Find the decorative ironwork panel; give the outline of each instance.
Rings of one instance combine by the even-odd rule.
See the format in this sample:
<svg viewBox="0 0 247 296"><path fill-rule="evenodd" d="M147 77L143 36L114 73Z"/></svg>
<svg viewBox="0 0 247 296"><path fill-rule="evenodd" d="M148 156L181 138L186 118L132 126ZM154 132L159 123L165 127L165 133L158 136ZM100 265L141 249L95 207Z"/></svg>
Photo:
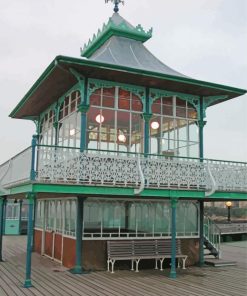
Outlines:
<svg viewBox="0 0 247 296"><path fill-rule="evenodd" d="M216 183L216 187L218 191L228 191L243 192L247 192L247 164L245 163L239 163L219 161L209 160L209 164L210 170Z"/></svg>
<svg viewBox="0 0 247 296"><path fill-rule="evenodd" d="M156 156L141 157L140 161L141 167L138 166L138 157L134 155L119 153L115 152L114 154L86 152L82 154L78 149L62 148L40 147L38 153L38 160L37 181L41 182L78 184L122 187L137 188L141 186L141 168L145 181L145 188L159 188L189 190L216 191L247 191L247 166L243 163L237 163L218 161L212 161L202 162L198 159L193 159L172 157Z"/></svg>
<svg viewBox="0 0 247 296"><path fill-rule="evenodd" d="M187 159L183 159L159 157L155 159L151 158L145 159L143 170L146 181L146 188L166 188L187 189L191 189L204 190L206 186L205 179L205 171L204 164L199 162L198 160L190 161Z"/></svg>

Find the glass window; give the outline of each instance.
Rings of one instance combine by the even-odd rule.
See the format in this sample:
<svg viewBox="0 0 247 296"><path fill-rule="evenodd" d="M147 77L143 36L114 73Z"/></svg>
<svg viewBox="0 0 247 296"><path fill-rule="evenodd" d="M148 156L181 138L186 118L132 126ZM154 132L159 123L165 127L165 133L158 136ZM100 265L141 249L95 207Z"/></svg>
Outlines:
<svg viewBox="0 0 247 296"><path fill-rule="evenodd" d="M197 118L197 113L193 106L184 100L174 96L175 97L164 97L155 100L152 105L152 110L153 116L150 122L150 152L156 154L162 154L168 156L197 157L199 156L198 146L199 148L198 142L197 121L190 118Z"/></svg>
<svg viewBox="0 0 247 296"><path fill-rule="evenodd" d="M95 91L90 98L90 108L87 117L87 133L88 147L89 149L110 150L125 152L143 152L143 136L144 128L142 116L142 103L139 97L134 94L119 87L113 87L111 88L102 88Z"/></svg>
<svg viewBox="0 0 247 296"><path fill-rule="evenodd" d="M60 146L76 147L80 148L80 140L81 120L81 116L79 112L77 112L80 101L80 91L73 91L67 96L63 102L60 107L59 115L58 134L57 144Z"/></svg>

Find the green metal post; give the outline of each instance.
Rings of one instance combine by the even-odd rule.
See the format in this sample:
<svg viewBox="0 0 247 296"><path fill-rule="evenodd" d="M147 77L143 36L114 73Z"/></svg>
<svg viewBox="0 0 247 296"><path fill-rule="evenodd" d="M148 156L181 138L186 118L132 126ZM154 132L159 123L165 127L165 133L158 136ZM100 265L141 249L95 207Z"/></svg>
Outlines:
<svg viewBox="0 0 247 296"><path fill-rule="evenodd" d="M4 236L5 235L6 229L6 221L7 207L7 201L8 203L7 199L7 197L4 201L3 208L3 228L2 232Z"/></svg>
<svg viewBox="0 0 247 296"><path fill-rule="evenodd" d="M24 285L25 288L29 288L32 287L31 276L31 266L32 252L32 248L33 228L33 213L34 203L36 196L34 193L28 193L27 196L29 208L28 213L28 226L27 241L27 245L26 264L26 273Z"/></svg>
<svg viewBox="0 0 247 296"><path fill-rule="evenodd" d="M19 203L20 207L19 205L19 234L21 234L21 230L22 218L22 206L23 200L20 200Z"/></svg>
<svg viewBox="0 0 247 296"><path fill-rule="evenodd" d="M88 80L86 77L84 80L84 85L85 86L81 87L81 102L79 106L78 107L78 111L81 112L81 132L80 151L83 152L87 147L87 136L86 138L87 131L87 113L89 109L88 98L87 99L88 94L87 92L88 84Z"/></svg>
<svg viewBox="0 0 247 296"><path fill-rule="evenodd" d="M150 143L150 121L152 117L152 115L150 112L150 103L149 94L150 96L149 88L146 88L146 94L145 92L146 101L145 99L146 104L145 109L146 112L143 113L144 125L144 154L146 155L150 153L150 147L149 149Z"/></svg>
<svg viewBox="0 0 247 296"><path fill-rule="evenodd" d="M35 164L36 158L35 160L36 152L37 140L38 136L37 135L33 135L32 140L31 146L32 148L31 165L31 169L30 176L31 181L34 181L36 177Z"/></svg>
<svg viewBox="0 0 247 296"><path fill-rule="evenodd" d="M84 201L84 198L82 197L77 197L77 210L76 229L76 263L74 268L69 271L74 274L81 274L85 273L82 266L82 253L83 245L82 241L83 221Z"/></svg>
<svg viewBox="0 0 247 296"><path fill-rule="evenodd" d="M201 268L204 264L204 202L203 200L199 200L199 205L200 211L199 216L200 230L199 228L200 233L199 250L199 266L201 266ZM203 97L201 97L200 100L200 111L199 130L199 147L200 161L203 162L204 154L204 135L203 137L204 127L207 121L204 121L204 106Z"/></svg>
<svg viewBox="0 0 247 296"><path fill-rule="evenodd" d="M34 253L34 246L35 248L34 243L35 238L34 235L35 222L36 218L36 208L37 200L35 197L33 207L33 231L32 246L32 250Z"/></svg>
<svg viewBox="0 0 247 296"><path fill-rule="evenodd" d="M177 278L176 277L176 210L178 199L176 198L172 198L171 201L172 214L171 221L171 245L172 249L171 256L171 268L169 277L173 279Z"/></svg>
<svg viewBox="0 0 247 296"><path fill-rule="evenodd" d="M6 197L0 197L0 262L3 262L2 251L2 245L4 230L4 209L6 201Z"/></svg>

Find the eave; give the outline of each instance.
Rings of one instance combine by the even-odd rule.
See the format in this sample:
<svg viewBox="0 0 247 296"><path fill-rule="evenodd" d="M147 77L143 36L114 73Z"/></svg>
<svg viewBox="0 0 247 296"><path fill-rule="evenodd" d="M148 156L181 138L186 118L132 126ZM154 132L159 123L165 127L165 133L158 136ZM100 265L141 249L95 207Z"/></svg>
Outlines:
<svg viewBox="0 0 247 296"><path fill-rule="evenodd" d="M246 90L229 86L183 77L174 76L170 75L115 65L97 62L85 59L62 56L57 56L51 63L35 83L24 97L14 109L9 116L13 118L22 118L26 119L30 117L37 116L60 97L77 82L76 78L71 73L68 69L72 68L86 77L93 78L143 86L148 87L155 88L201 96L205 97L210 96L228 96L225 100L240 96L246 93ZM211 105L219 103L217 100Z"/></svg>

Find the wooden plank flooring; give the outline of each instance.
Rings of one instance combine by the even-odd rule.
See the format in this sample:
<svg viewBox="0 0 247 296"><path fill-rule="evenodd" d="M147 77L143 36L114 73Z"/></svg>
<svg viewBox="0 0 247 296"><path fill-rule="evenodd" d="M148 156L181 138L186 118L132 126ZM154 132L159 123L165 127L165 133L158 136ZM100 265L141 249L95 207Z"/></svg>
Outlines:
<svg viewBox="0 0 247 296"><path fill-rule="evenodd" d="M142 270L138 273L127 271L117 271L113 274L105 272L94 272L83 275L74 275L68 272L67 269L49 259L42 257L37 254L33 253L32 276L33 288L28 289L22 288L25 272L25 258L26 236L9 236L4 238L4 256L5 262L0 262L0 296L51 296L110 296L182 296L242 296L247 295L247 242L223 244L223 258L227 260L232 260L237 261L237 266L227 267L205 267L201 268L195 267L191 267L185 270L179 270L176 281L168 278L169 270L163 272L152 270Z"/></svg>

